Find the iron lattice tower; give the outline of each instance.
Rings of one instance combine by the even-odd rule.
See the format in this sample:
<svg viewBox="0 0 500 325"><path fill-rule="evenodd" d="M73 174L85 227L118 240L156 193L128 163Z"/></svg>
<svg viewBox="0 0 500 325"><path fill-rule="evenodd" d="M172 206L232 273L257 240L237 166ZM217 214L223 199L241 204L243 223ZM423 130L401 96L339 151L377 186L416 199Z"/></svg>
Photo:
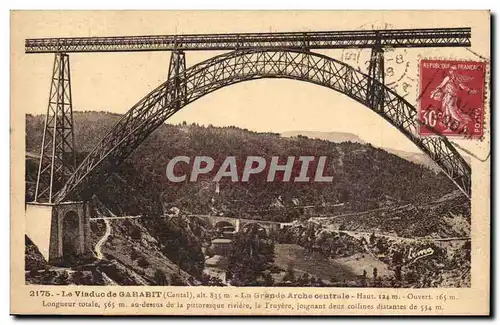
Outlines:
<svg viewBox="0 0 500 325"><path fill-rule="evenodd" d="M53 196L64 184L76 168L76 161L74 135L74 123L73 119L71 85L69 57L66 53L55 53L48 105L44 126L40 158L35 194L35 201L53 203Z"/></svg>
<svg viewBox="0 0 500 325"><path fill-rule="evenodd" d="M367 105L370 107L374 107L375 110L383 110L383 98L384 92L383 85L385 85L384 58L384 49L381 45L381 39L379 38L375 43L375 44L371 51L370 63L369 65L368 74L370 78L368 81L368 87L369 92L367 95Z"/></svg>
<svg viewBox="0 0 500 325"><path fill-rule="evenodd" d="M186 62L185 53L182 51L172 51L170 59L169 69L168 76L167 80L172 79L173 81L173 86L170 90L172 97L178 99L176 102L177 108L180 109L185 98L187 94L187 86L184 82L183 84L180 76L185 72L186 68ZM168 104L168 98L167 93L164 98L165 104Z"/></svg>

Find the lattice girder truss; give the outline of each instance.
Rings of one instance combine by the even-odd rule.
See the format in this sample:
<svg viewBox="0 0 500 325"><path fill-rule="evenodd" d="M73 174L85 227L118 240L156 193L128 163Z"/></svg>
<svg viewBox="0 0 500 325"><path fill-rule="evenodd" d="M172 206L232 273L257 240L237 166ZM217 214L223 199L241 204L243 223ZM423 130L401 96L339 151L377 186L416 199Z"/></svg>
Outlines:
<svg viewBox="0 0 500 325"><path fill-rule="evenodd" d="M316 49L363 48L372 48L377 46L397 48L426 47L470 47L471 28L464 27L458 28L404 29L335 31L287 32L257 33L217 34L164 35L132 36L98 37L46 38L27 39L25 43L25 53L84 52L114 52L137 51L216 50L241 50L261 48Z"/></svg>
<svg viewBox="0 0 500 325"><path fill-rule="evenodd" d="M85 197L92 193L92 185L100 184L106 176L107 170L123 161L150 134L176 112L190 103L220 88L244 81L265 78L285 78L305 81L332 89L342 93L370 108L397 128L435 161L465 195L470 198L471 171L470 167L447 139L439 135L423 138L418 136L417 110L403 98L386 86L344 63L323 55L306 51L287 49L253 49L255 50L235 51L214 57L191 67L170 78L143 98L123 116L87 157L56 196L58 203L67 197L78 195ZM373 87L384 90L374 93L379 97L370 99ZM182 91L173 89L182 86ZM383 105L375 104L382 100Z"/></svg>

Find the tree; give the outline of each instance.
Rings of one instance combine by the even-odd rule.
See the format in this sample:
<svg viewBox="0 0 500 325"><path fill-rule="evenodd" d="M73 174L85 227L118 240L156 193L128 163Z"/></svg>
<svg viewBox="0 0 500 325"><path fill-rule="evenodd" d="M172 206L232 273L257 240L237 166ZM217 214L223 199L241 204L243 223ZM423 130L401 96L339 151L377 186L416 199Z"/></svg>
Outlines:
<svg viewBox="0 0 500 325"><path fill-rule="evenodd" d="M154 281L156 285L161 286L168 286L169 284L167 279L165 275L161 270L157 269L156 270L154 276Z"/></svg>
<svg viewBox="0 0 500 325"><path fill-rule="evenodd" d="M299 279L298 281L298 285L301 286L308 286L310 283L310 277L308 273L304 273Z"/></svg>
<svg viewBox="0 0 500 325"><path fill-rule="evenodd" d="M367 271L365 270L363 270L363 273L361 283L362 286L365 287L368 285L367 282Z"/></svg>
<svg viewBox="0 0 500 325"><path fill-rule="evenodd" d="M54 280L54 283L58 285L68 285L69 283L69 276L68 272L64 270L64 271L57 276Z"/></svg>
<svg viewBox="0 0 500 325"><path fill-rule="evenodd" d="M396 281L400 281L402 280L401 273L401 267L402 266L398 265L395 270L395 279Z"/></svg>
<svg viewBox="0 0 500 325"><path fill-rule="evenodd" d="M134 240L141 240L142 238L142 233L140 229L138 227L131 225L132 228L130 233L130 237Z"/></svg>
<svg viewBox="0 0 500 325"><path fill-rule="evenodd" d="M417 282L419 277L417 273L414 271L408 271L405 276L407 282L410 282L408 283L413 284Z"/></svg>
<svg viewBox="0 0 500 325"><path fill-rule="evenodd" d="M265 238L265 234L260 226L254 224L247 227L240 233L235 236L231 250L228 256L228 271L232 274L231 283L236 286L248 286L261 285L259 278L264 277L264 272L270 269L274 261L274 244Z"/></svg>
<svg viewBox="0 0 500 325"><path fill-rule="evenodd" d="M283 276L283 281L285 282L289 281L293 283L294 281L295 283L295 274L292 263L287 266L287 268L284 278Z"/></svg>
<svg viewBox="0 0 500 325"><path fill-rule="evenodd" d="M170 282L172 286L185 286L185 284L182 280L181 276L176 273L174 273L170 275Z"/></svg>
<svg viewBox="0 0 500 325"><path fill-rule="evenodd" d="M274 280L270 271L268 271L268 270L264 272L264 284L266 287L270 287L274 285Z"/></svg>
<svg viewBox="0 0 500 325"><path fill-rule="evenodd" d="M137 250L133 249L131 253L130 257L132 261L138 260L141 256L141 255Z"/></svg>
<svg viewBox="0 0 500 325"><path fill-rule="evenodd" d="M137 262L138 266L140 266L140 267L145 269L149 267L150 265L150 263L143 257L141 257Z"/></svg>

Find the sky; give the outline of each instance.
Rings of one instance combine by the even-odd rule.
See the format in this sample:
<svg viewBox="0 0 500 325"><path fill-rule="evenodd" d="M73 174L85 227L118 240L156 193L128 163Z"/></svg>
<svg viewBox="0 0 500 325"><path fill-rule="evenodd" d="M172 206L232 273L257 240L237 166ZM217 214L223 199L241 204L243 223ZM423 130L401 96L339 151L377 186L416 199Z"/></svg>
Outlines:
<svg viewBox="0 0 500 325"><path fill-rule="evenodd" d="M377 28L386 24L391 28L426 27L456 27L451 24L452 13L440 20L430 15L427 21L416 22L403 14L387 16L380 12L366 15L359 19L355 12L332 13L322 12L305 12L289 14L274 12L261 13L255 12L185 12L181 14L174 12L153 13L133 12L98 13L72 12L32 12L17 16L13 15L12 22L16 24L12 37L12 74L16 76L12 86L13 108L34 114L42 114L46 112L53 57L51 54L25 54L23 48L24 38L49 37L208 33L215 32L251 32L358 29ZM356 134L363 140L376 146L418 152L418 148L387 122L362 105L337 92L311 84L290 80L271 80L267 79L242 83L223 88L200 99L184 108L166 122L174 124L184 122L220 126L234 125L238 127L264 132L304 131L343 132ZM170 52L143 52L139 53L98 53L70 54L73 103L74 111L95 110L123 114L144 96L167 78ZM386 68L392 67L396 72L385 80L397 84L396 91L401 94L405 93L409 102L415 104L418 90L418 58L436 56L434 49L409 49L386 52ZM317 51L342 61L354 55L357 59L346 62L363 70L370 54L368 50L349 52L341 50ZM187 67L192 65L222 52L187 52ZM463 49L440 49L438 54L442 56L457 56L473 58L473 54ZM484 54L484 45L479 44L475 51ZM467 21L468 17L462 17L462 24Z"/></svg>

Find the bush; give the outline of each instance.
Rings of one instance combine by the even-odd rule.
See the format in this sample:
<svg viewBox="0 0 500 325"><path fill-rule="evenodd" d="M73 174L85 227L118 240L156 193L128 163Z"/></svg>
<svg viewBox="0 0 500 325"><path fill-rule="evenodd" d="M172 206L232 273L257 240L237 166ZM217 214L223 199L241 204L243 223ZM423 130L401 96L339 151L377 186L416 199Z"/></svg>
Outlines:
<svg viewBox="0 0 500 325"><path fill-rule="evenodd" d="M134 261L138 260L141 256L141 254L134 249L133 249L130 256L132 261Z"/></svg>
<svg viewBox="0 0 500 325"><path fill-rule="evenodd" d="M135 240L141 240L142 238L142 234L141 230L137 227L135 227L133 226L130 233L131 238Z"/></svg>
<svg viewBox="0 0 500 325"><path fill-rule="evenodd" d="M76 271L77 272L73 273L72 279L75 285L95 285L92 275L90 272Z"/></svg>
<svg viewBox="0 0 500 325"><path fill-rule="evenodd" d="M59 274L54 280L54 284L59 285L67 285L70 283L69 279L69 275L67 271L65 270Z"/></svg>
<svg viewBox="0 0 500 325"><path fill-rule="evenodd" d="M180 276L176 273L174 273L170 275L170 282L172 286L185 286L185 284L182 280Z"/></svg>
<svg viewBox="0 0 500 325"><path fill-rule="evenodd" d="M142 257L137 261L139 267L144 268L144 269L149 267L150 265L150 263L143 257Z"/></svg>

